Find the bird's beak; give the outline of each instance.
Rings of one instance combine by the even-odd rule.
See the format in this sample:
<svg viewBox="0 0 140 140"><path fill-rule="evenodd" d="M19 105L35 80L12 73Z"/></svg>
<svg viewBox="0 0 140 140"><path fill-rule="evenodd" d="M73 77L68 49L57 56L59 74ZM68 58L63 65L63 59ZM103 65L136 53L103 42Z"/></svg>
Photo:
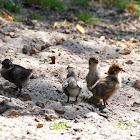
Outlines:
<svg viewBox="0 0 140 140"><path fill-rule="evenodd" d="M122 67L120 70L124 72L125 72L125 71Z"/></svg>
<svg viewBox="0 0 140 140"><path fill-rule="evenodd" d="M98 63L98 60L94 61L97 63Z"/></svg>

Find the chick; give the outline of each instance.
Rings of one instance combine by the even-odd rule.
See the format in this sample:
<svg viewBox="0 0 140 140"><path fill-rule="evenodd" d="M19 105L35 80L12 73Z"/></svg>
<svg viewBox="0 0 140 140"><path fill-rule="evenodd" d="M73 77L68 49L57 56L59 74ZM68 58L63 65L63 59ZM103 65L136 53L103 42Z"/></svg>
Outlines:
<svg viewBox="0 0 140 140"><path fill-rule="evenodd" d="M93 94L93 98L98 99L103 99L104 107L106 107L106 104L105 104L108 99L121 87L121 78L119 74L123 69L118 63L115 63L111 65L108 71L108 76L107 76L104 78L99 79L90 89Z"/></svg>
<svg viewBox="0 0 140 140"><path fill-rule="evenodd" d="M90 87L96 83L98 79L99 80L100 79L99 66L98 61L99 63L99 60L97 56L95 55L91 57L90 56L89 63L89 71L86 77L87 86L90 91Z"/></svg>
<svg viewBox="0 0 140 140"><path fill-rule="evenodd" d="M74 69L72 67L68 67L68 71L66 80L62 83L62 88L64 91L64 92L68 97L67 103L68 101L69 103L69 97L76 97L75 102L76 102L78 97L80 93L82 88L83 88L83 83L80 81L78 79L75 72L74 73Z"/></svg>
<svg viewBox="0 0 140 140"><path fill-rule="evenodd" d="M30 75L32 71L31 69L25 69L25 68L15 64L11 64L13 63L8 59L4 59L6 60L2 61L2 63L1 76L10 82L15 84L17 87L14 89L18 91L19 88L19 90L18 94L22 93L21 92L22 87L24 83L26 83L29 78Z"/></svg>

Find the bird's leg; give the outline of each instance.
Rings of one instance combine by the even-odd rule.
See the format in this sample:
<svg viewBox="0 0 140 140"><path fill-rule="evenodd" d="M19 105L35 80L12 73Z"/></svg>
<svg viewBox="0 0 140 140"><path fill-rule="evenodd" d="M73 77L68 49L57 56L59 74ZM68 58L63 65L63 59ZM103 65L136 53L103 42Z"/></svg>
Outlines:
<svg viewBox="0 0 140 140"><path fill-rule="evenodd" d="M77 102L78 95L77 97L76 95L76 98L74 102Z"/></svg>
<svg viewBox="0 0 140 140"><path fill-rule="evenodd" d="M106 102L103 98L104 108L106 108Z"/></svg>
<svg viewBox="0 0 140 140"><path fill-rule="evenodd" d="M19 97L21 94L22 86L18 86L19 90L17 95L15 96Z"/></svg>
<svg viewBox="0 0 140 140"><path fill-rule="evenodd" d="M67 103L69 103L69 95L68 98Z"/></svg>
<svg viewBox="0 0 140 140"><path fill-rule="evenodd" d="M106 103L104 99L103 100L103 105L100 106L100 109L101 111L105 109L103 108L106 108L106 104L104 103Z"/></svg>
<svg viewBox="0 0 140 140"><path fill-rule="evenodd" d="M23 86L19 86L19 95L21 93L22 87Z"/></svg>

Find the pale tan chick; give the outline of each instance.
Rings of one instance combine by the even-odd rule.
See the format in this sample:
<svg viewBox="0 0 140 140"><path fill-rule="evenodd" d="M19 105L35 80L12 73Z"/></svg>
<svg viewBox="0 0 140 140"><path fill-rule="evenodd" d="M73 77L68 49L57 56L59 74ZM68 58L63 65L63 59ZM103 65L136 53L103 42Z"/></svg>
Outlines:
<svg viewBox="0 0 140 140"><path fill-rule="evenodd" d="M98 80L90 89L93 94L93 98L98 99L103 99L104 107L106 107L106 105L105 104L108 99L121 87L121 78L119 74L123 69L118 63L115 63L111 65L108 71L108 76L107 76L104 78Z"/></svg>
<svg viewBox="0 0 140 140"><path fill-rule="evenodd" d="M91 57L90 56L89 63L89 71L86 77L87 87L90 91L90 87L96 83L98 79L99 80L101 78L99 70L99 63L98 65L99 61L99 58L95 55Z"/></svg>

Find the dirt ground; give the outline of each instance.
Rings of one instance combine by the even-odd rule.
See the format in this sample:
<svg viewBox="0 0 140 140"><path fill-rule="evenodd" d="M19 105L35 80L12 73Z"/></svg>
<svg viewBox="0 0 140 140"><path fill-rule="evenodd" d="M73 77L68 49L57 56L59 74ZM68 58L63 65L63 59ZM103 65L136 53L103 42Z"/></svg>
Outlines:
<svg viewBox="0 0 140 140"><path fill-rule="evenodd" d="M89 26L81 25L86 29L86 34L81 34L76 28L77 18L72 21L66 22L65 19L70 18L71 12L64 13L51 11L47 13L50 17L49 20L45 19L40 21L36 20L27 20L24 22L10 22L3 18L0 18L0 59L1 63L5 58L11 59L12 62L27 68L33 69L33 74L27 85L22 90L23 98L17 98L10 87L15 85L5 80L0 76L1 93L0 98L1 101L7 99L8 101L9 109L0 115L0 139L3 140L71 140L94 140L98 139L115 140L140 140L140 87L134 87L135 80L140 80L140 19L126 16L115 9L109 9L101 7L93 9L93 13L101 13L103 21L97 22ZM114 61L118 61L123 67L125 71L121 73L122 81L122 86L108 101L111 106L106 106L113 111L102 113L93 105L87 102L87 100L91 95L86 86L85 78L88 72L88 58L94 54L98 55L100 59L100 70L103 76L106 73L109 67ZM66 103L67 97L62 90L62 82L65 80L67 72L66 68L69 64L73 65L79 77L84 84L84 88L83 88L77 103ZM61 121L66 122L67 129L51 130L48 125ZM46 114L51 114L57 119L50 118L52 121L44 119ZM37 129L38 123L35 119L36 117L40 120L39 124L43 124L43 127ZM55 64L52 64L52 55L55 59ZM23 15L26 15L27 10L24 10ZM75 99L70 98L71 101Z"/></svg>

